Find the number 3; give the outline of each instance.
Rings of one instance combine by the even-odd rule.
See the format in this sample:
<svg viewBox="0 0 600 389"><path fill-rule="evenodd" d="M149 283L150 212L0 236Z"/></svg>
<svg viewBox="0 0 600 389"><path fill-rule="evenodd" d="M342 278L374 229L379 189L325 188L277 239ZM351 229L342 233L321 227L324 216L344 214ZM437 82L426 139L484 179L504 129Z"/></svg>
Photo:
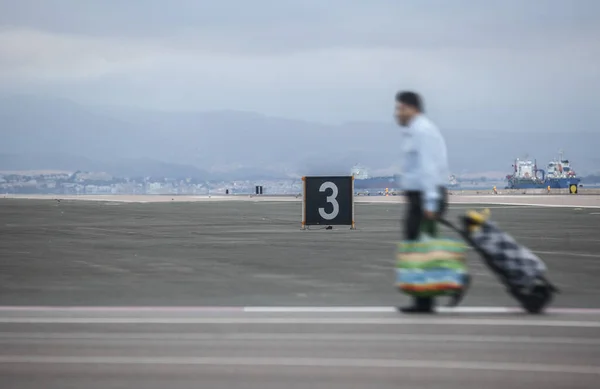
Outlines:
<svg viewBox="0 0 600 389"><path fill-rule="evenodd" d="M331 189L332 193L331 195L327 196L326 201L332 204L333 208L332 213L326 213L324 208L319 208L319 213L322 218L326 220L332 220L336 218L339 213L339 205L336 199L338 194L338 188L333 182L327 181L320 186L319 191L324 193L327 189Z"/></svg>

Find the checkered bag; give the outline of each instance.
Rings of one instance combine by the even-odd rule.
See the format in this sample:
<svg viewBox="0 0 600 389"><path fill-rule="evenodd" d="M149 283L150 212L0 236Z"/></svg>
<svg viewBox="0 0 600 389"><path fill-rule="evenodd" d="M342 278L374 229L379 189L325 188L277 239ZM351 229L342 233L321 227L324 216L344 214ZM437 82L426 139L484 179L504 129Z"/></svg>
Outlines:
<svg viewBox="0 0 600 389"><path fill-rule="evenodd" d="M466 263L466 246L461 242L456 240L440 238L432 238L425 234L421 234L421 238L416 241L402 241L397 245L396 270L396 286L400 291L413 296L427 296L456 295L461 293L466 286L468 271Z"/></svg>
<svg viewBox="0 0 600 389"><path fill-rule="evenodd" d="M541 277L546 270L544 262L530 250L516 242L510 235L502 231L492 222L486 221L481 224L479 228L470 235L472 241L486 256L491 265L504 275L508 283L512 286L522 288L529 288L537 278Z"/></svg>

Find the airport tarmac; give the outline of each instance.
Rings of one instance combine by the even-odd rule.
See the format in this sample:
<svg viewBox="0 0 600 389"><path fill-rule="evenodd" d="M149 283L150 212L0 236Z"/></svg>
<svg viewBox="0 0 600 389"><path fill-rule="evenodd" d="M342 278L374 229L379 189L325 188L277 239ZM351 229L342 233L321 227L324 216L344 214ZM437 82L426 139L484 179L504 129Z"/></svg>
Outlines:
<svg viewBox="0 0 600 389"><path fill-rule="evenodd" d="M545 316L524 315L473 252L469 258L475 284L460 308L422 316L400 315L393 307L409 301L393 289L393 252L400 235L401 203L357 203L356 211L357 231L346 228L300 230L300 202L214 202L130 203L0 199L0 378L3 388L216 388L441 388L595 388L600 377L600 239L598 232L600 213L592 208L557 208L507 205L490 205L494 220L547 261L550 279L562 290ZM452 205L450 219L477 205Z"/></svg>
<svg viewBox="0 0 600 389"><path fill-rule="evenodd" d="M588 389L595 388L600 377L600 317L598 313L576 314L551 314L534 318L520 314L472 314L440 313L432 317L401 315L393 312L349 313L318 312L284 313L236 310L211 311L187 308L173 309L108 308L90 309L31 308L27 310L0 310L0 378L4 389L126 388L145 389L212 388L216 389L343 388L441 388L448 389L553 388Z"/></svg>
<svg viewBox="0 0 600 389"><path fill-rule="evenodd" d="M395 245L400 237L403 204L356 204L357 231L342 227L300 231L301 203L277 202L132 203L22 200L4 199L0 203L0 305L177 305L181 306L322 305L395 305L407 300L393 290ZM593 208L548 208L525 206L491 206L494 220L544 259L549 267L549 277L565 292L557 297L555 305L569 307L600 307L600 236L598 232L600 214ZM513 301L473 252L469 259L475 285L463 305L514 305ZM451 205L450 219L477 205Z"/></svg>

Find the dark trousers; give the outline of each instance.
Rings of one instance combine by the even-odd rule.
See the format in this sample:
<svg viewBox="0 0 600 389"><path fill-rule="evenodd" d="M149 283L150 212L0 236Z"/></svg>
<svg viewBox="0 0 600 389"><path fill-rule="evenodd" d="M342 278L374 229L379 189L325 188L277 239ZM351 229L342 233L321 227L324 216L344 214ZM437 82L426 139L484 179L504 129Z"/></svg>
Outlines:
<svg viewBox="0 0 600 389"><path fill-rule="evenodd" d="M431 222L424 218L424 211L422 201L422 193L417 191L407 191L406 195L408 202L407 213L405 218L404 235L406 240L415 240L419 238L421 231L425 231L433 236L437 235L437 223ZM440 200L438 216L442 216L446 214L448 196L446 188L440 188L441 198Z"/></svg>
<svg viewBox="0 0 600 389"><path fill-rule="evenodd" d="M404 236L405 240L417 240L421 232L425 232L433 236L437 236L437 223L433 221L425 219L423 206L422 193L417 191L407 191L406 195L408 203L407 209L407 213L405 217ZM438 212L438 217L443 216L447 210L447 206L448 194L446 188L440 188L441 197ZM415 306L423 308L429 308L433 306L434 298L426 297L415 297Z"/></svg>

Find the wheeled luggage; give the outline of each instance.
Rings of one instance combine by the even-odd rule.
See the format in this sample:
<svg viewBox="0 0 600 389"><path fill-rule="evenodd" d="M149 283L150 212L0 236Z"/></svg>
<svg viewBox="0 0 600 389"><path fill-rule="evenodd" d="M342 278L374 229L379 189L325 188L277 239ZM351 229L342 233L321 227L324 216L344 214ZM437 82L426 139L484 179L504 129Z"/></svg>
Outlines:
<svg viewBox="0 0 600 389"><path fill-rule="evenodd" d="M487 220L490 212L479 213L471 210L462 219L462 230L444 219L441 222L459 233L481 256L490 269L496 274L507 288L508 293L512 295L528 313L540 313L552 300L553 294L559 291L545 278L546 266L542 260L530 250L516 241L512 236L502 230L494 223Z"/></svg>
<svg viewBox="0 0 600 389"><path fill-rule="evenodd" d="M451 296L451 306L457 305L468 288L470 279L466 262L466 246L463 242L452 239L440 238L434 238L422 233L419 239L415 241L404 240L398 244L396 258L396 287L403 293L417 297L424 297Z"/></svg>

